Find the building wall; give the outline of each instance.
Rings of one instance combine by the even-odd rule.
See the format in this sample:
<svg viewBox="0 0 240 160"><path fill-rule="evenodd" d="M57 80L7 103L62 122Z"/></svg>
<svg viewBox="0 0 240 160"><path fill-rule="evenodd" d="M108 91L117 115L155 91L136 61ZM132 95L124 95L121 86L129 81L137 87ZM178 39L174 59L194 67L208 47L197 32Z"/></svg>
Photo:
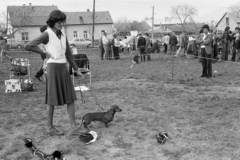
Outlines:
<svg viewBox="0 0 240 160"><path fill-rule="evenodd" d="M63 30L67 36L68 40L72 40L74 37L74 31L77 31L77 37L82 38L84 38L84 32L85 30L88 33L86 38L87 38L91 39L92 35L92 25L75 25L73 26L67 26L63 28ZM32 40L37 37L41 34L40 31L40 26L36 26L38 27L23 27L18 30L20 31L15 32L14 36L16 40L17 39L22 40L22 32L28 32L28 36L29 40ZM104 30L108 33L108 38L112 38L112 24L98 24L100 25L95 25L95 32L94 39L99 39L101 36L101 31Z"/></svg>
<svg viewBox="0 0 240 160"><path fill-rule="evenodd" d="M233 17L230 17L233 15L229 15L228 12L226 15L218 25L217 28L217 30L224 31L226 26L227 26L226 19L228 16L229 18L229 25L228 25L230 28L230 30L234 31L235 27L237 27L238 26L236 21L235 21Z"/></svg>
<svg viewBox="0 0 240 160"><path fill-rule="evenodd" d="M39 36L41 33L39 28L40 28L40 26L38 27L26 27L18 28L20 29L16 32L14 34L15 39L20 40L22 40L22 32L28 32L28 36L29 40L31 40Z"/></svg>
<svg viewBox="0 0 240 160"><path fill-rule="evenodd" d="M77 36L80 38L87 38L85 37L84 36L84 31L87 31L88 35L87 39L88 38L91 39L92 35L92 25L75 25L73 26L67 26L65 30L65 32L67 35L68 40L72 40L74 37L74 31L77 31ZM112 38L112 24L97 24L99 25L95 25L94 31L95 29L94 39L99 39L101 36L101 31L104 30L106 31L108 35L107 36L108 38Z"/></svg>

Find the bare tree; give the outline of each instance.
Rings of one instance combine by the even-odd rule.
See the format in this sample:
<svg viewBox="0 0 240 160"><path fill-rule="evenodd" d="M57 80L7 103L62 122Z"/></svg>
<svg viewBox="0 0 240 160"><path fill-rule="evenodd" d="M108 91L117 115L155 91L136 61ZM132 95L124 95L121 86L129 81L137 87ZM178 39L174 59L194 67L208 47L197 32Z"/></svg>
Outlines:
<svg viewBox="0 0 240 160"><path fill-rule="evenodd" d="M145 24L148 19L146 16L142 21L130 20L125 17L122 17L120 18L114 23L114 27L118 30L122 30L120 31L127 30L132 30L143 31L141 30L145 29L143 25L144 22Z"/></svg>
<svg viewBox="0 0 240 160"><path fill-rule="evenodd" d="M234 5L232 5L229 7L229 11L234 13L238 13L237 14L238 19L240 16L239 11L240 13L240 2Z"/></svg>
<svg viewBox="0 0 240 160"><path fill-rule="evenodd" d="M181 4L173 6L172 6L171 10L171 14L172 18L177 19L179 20L181 25L183 29L184 31L185 29L185 27L188 22L189 21L193 21L193 18L198 14L198 10L194 7L186 4L181 5Z"/></svg>
<svg viewBox="0 0 240 160"><path fill-rule="evenodd" d="M234 5L231 5L229 8L230 12L239 12L240 10L240 2Z"/></svg>
<svg viewBox="0 0 240 160"><path fill-rule="evenodd" d="M126 17L122 17L118 18L114 24L114 27L118 30L128 30L129 29L129 25L131 21Z"/></svg>

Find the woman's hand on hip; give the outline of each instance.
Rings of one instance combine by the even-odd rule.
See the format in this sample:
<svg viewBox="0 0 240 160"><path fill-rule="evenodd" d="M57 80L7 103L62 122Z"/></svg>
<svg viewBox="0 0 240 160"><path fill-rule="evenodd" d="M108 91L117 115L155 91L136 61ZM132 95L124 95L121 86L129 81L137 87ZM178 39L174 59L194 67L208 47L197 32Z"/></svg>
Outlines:
<svg viewBox="0 0 240 160"><path fill-rule="evenodd" d="M47 58L51 58L54 59L54 58L51 54L50 52L46 51L43 52L45 53Z"/></svg>

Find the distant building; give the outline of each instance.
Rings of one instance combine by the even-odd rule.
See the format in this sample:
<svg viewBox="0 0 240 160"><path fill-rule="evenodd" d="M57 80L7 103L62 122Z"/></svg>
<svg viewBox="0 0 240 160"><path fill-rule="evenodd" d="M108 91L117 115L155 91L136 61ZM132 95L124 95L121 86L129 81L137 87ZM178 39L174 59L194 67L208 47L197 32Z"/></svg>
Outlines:
<svg viewBox="0 0 240 160"><path fill-rule="evenodd" d="M226 12L218 22L215 27L216 27L216 28L219 32L223 32L226 26L229 26L230 28L230 30L234 31L235 27L240 26L240 14L236 13L232 13Z"/></svg>
<svg viewBox="0 0 240 160"><path fill-rule="evenodd" d="M7 6L7 14L9 18L8 26L10 33L14 33L15 39L19 39L24 41L28 41L33 39L40 35L40 26L45 25L49 15L53 10L57 10L59 8L56 6L33 6L30 2L29 5L17 6ZM66 24L63 29L69 40L76 38L82 38L91 39L92 33L92 25L93 21L92 14L88 9L86 12L65 12L67 16ZM113 21L109 12L107 11L105 12L96 12L95 17L94 38L96 39L100 38L102 30L106 31L110 37L114 29L113 25Z"/></svg>
<svg viewBox="0 0 240 160"><path fill-rule="evenodd" d="M67 16L66 26L65 28L68 39L70 40L74 38L79 37L87 39L91 39L92 37L92 25L93 21L92 16L93 14L88 9L87 12L65 12ZM95 31L94 37L95 39L99 39L103 30L107 32L108 36L108 37L112 37L112 33L114 32L113 21L109 12L110 11L104 11L100 12L95 12L95 22L94 33Z"/></svg>
<svg viewBox="0 0 240 160"><path fill-rule="evenodd" d="M58 9L58 7L56 6L34 6L30 3L29 2L29 6L24 5L22 6L9 6L7 7L8 25L9 33L14 35L14 38L19 40L28 41L33 39L39 36L40 32L39 27L43 25L46 25L46 22L50 13L54 10Z"/></svg>

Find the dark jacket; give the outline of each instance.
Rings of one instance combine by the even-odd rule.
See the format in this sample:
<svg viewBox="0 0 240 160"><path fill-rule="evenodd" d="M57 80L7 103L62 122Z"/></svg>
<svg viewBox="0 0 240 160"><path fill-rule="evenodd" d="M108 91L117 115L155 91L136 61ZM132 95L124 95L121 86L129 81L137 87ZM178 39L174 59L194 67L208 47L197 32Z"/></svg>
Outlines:
<svg viewBox="0 0 240 160"><path fill-rule="evenodd" d="M207 54L211 55L213 53L212 50L212 43L213 39L212 38L212 34L207 34L207 37L206 35L205 40L200 44L205 45L205 49Z"/></svg>
<svg viewBox="0 0 240 160"><path fill-rule="evenodd" d="M240 40L238 38L235 43L235 47L237 51L238 50L240 49Z"/></svg>
<svg viewBox="0 0 240 160"><path fill-rule="evenodd" d="M171 35L169 40L169 44L172 45L176 45L178 42L177 37L175 35Z"/></svg>
<svg viewBox="0 0 240 160"><path fill-rule="evenodd" d="M146 39L143 37L139 37L137 47L144 46L145 48L146 44Z"/></svg>

